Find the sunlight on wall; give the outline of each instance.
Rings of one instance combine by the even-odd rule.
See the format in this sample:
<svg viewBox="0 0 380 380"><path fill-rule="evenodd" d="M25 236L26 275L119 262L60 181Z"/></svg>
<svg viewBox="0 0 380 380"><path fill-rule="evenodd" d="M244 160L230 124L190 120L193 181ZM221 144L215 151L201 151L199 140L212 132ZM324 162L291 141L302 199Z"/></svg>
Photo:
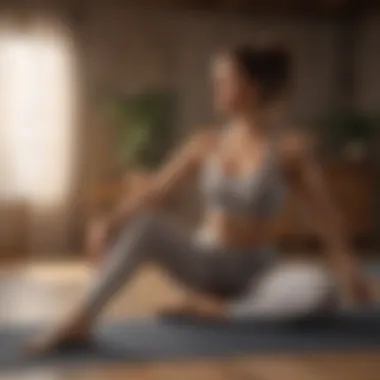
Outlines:
<svg viewBox="0 0 380 380"><path fill-rule="evenodd" d="M0 99L1 103L0 118L0 132L2 153L0 157L2 169L0 182L2 197L8 199L23 199L37 206L57 206L67 198L70 186L73 152L74 112L75 100L73 62L71 47L66 38L58 33L52 26L40 25L25 33L6 31L0 32Z"/></svg>

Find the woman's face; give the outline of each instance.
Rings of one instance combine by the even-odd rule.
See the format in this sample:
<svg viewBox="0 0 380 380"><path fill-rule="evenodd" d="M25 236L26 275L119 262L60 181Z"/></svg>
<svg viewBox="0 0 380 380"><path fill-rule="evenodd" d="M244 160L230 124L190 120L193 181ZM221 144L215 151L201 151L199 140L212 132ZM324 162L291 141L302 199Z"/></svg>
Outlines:
<svg viewBox="0 0 380 380"><path fill-rule="evenodd" d="M253 105L255 90L253 84L249 83L241 72L236 62L231 58L227 56L220 56L215 62L213 66L213 78L214 100L214 104L217 111L223 114L230 115L235 113L242 112L248 107L252 107Z"/></svg>

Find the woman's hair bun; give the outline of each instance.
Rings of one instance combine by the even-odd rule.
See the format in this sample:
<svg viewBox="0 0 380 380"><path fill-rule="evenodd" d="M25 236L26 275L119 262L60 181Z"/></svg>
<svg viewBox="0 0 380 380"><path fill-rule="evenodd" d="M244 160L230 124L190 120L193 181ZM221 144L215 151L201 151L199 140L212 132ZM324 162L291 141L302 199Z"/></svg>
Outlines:
<svg viewBox="0 0 380 380"><path fill-rule="evenodd" d="M260 86L263 100L272 100L284 90L290 77L291 65L289 52L282 44L273 44L268 46L257 47L246 45L239 46L232 50L232 55L249 81L256 83Z"/></svg>

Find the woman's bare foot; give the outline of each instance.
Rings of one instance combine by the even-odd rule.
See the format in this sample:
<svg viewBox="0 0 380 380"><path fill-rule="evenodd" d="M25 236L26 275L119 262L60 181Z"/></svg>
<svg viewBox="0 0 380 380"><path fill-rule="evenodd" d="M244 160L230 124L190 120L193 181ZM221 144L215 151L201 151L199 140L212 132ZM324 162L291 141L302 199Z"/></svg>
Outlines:
<svg viewBox="0 0 380 380"><path fill-rule="evenodd" d="M40 339L32 340L26 347L27 354L33 357L40 356L50 353L58 349L65 348L71 348L86 345L91 339L91 329L92 325L90 321L83 320L71 322L62 326L42 337Z"/></svg>
<svg viewBox="0 0 380 380"><path fill-rule="evenodd" d="M175 306L168 307L160 311L159 315L164 317L179 318L177 317L184 318L222 319L224 319L227 317L224 309L222 305L218 303L192 302L184 302Z"/></svg>
<svg viewBox="0 0 380 380"><path fill-rule="evenodd" d="M180 317L185 317L191 315L191 308L188 304L182 303L181 304L170 306L165 307L160 310L159 309L158 315L161 317L173 318Z"/></svg>

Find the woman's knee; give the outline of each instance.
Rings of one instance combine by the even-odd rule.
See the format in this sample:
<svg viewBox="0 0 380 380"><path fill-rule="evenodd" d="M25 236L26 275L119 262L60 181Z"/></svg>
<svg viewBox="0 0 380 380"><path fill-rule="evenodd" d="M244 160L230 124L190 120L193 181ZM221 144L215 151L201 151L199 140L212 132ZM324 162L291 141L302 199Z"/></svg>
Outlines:
<svg viewBox="0 0 380 380"><path fill-rule="evenodd" d="M121 235L127 238L130 244L131 244L149 252L154 248L153 252L159 250L161 246L169 237L167 236L170 232L164 215L154 211L147 211L138 215L125 226Z"/></svg>
<svg viewBox="0 0 380 380"><path fill-rule="evenodd" d="M136 217L132 224L131 228L134 228L142 233L146 235L157 235L162 228L163 224L164 216L156 211L145 211Z"/></svg>
<svg viewBox="0 0 380 380"><path fill-rule="evenodd" d="M120 230L120 233L123 234L129 233L131 231L142 231L146 232L156 228L159 224L159 220L160 218L157 212L151 211L145 211L140 213L132 218L126 221Z"/></svg>
<svg viewBox="0 0 380 380"><path fill-rule="evenodd" d="M264 298L268 297L269 300L274 300L287 305L291 308L292 304L295 310L299 309L306 311L312 311L320 309L336 290L334 282L329 272L322 267L316 265L300 264L291 264L279 268L269 275L264 281L262 285L262 290Z"/></svg>
<svg viewBox="0 0 380 380"><path fill-rule="evenodd" d="M255 285L251 295L232 305L232 313L237 316L252 317L261 317L279 319L291 319L322 312L329 308L334 308L338 305L330 303L336 297L336 287L332 278L327 271L320 267L314 265L294 264L280 266L265 274L259 283Z"/></svg>

